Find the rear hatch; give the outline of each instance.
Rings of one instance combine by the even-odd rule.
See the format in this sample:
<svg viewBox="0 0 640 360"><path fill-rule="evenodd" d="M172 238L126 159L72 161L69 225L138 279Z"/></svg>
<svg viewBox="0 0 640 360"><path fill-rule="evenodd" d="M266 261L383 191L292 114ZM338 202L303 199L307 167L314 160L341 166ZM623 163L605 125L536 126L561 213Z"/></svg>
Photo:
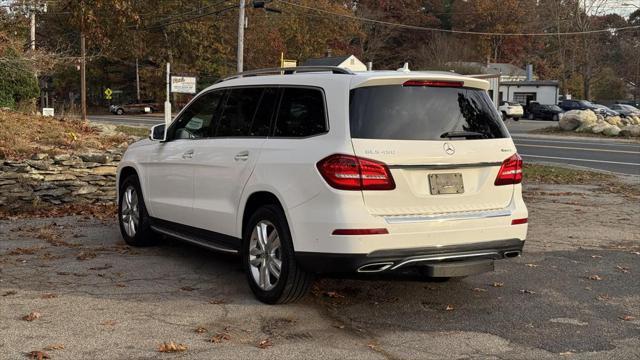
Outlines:
<svg viewBox="0 0 640 360"><path fill-rule="evenodd" d="M504 160L515 154L515 147L504 125L498 112L484 89L465 87L463 82L399 79L397 83L371 86L359 86L350 91L350 127L353 147L356 156L376 160L387 164L395 182L395 190L363 190L364 201L371 214L392 216L396 215L437 214L502 209L510 205L515 185L495 185L496 178Z"/></svg>

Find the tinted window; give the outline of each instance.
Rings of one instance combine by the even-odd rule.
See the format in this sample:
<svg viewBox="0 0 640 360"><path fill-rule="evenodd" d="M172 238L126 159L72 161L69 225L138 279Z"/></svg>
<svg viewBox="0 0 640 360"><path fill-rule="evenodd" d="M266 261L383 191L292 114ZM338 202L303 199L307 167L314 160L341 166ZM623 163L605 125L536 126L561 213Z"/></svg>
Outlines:
<svg viewBox="0 0 640 360"><path fill-rule="evenodd" d="M249 136L254 115L258 106L263 90L263 88L237 88L229 91L229 95L223 108L219 123L215 135L217 137Z"/></svg>
<svg viewBox="0 0 640 360"><path fill-rule="evenodd" d="M299 88L285 88L278 113L274 135L282 137L305 137L319 134L327 131L324 99L323 94L319 89Z"/></svg>
<svg viewBox="0 0 640 360"><path fill-rule="evenodd" d="M190 139L201 138L210 136L212 129L212 125L214 116L223 96L223 92L219 91L213 91L199 97L185 109L170 132L171 134L170 138L183 139Z"/></svg>
<svg viewBox="0 0 640 360"><path fill-rule="evenodd" d="M358 88L351 91L350 110L350 121L351 137L357 138L411 140L442 140L444 133L467 132L479 133L477 137L466 137L469 139L476 138L503 138L509 137L498 112L485 91L465 88L450 88L391 85Z"/></svg>
<svg viewBox="0 0 640 360"><path fill-rule="evenodd" d="M268 136L272 117L277 103L279 92L277 88L265 88L257 110L250 128L249 136Z"/></svg>

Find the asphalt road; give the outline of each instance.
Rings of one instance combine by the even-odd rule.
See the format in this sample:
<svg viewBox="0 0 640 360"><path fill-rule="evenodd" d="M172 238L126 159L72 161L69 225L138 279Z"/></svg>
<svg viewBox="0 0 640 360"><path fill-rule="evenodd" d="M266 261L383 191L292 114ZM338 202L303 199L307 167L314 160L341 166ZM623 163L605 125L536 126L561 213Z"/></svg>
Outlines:
<svg viewBox="0 0 640 360"><path fill-rule="evenodd" d="M527 132L540 128L557 125L557 122L532 120L521 120L517 122L510 120L507 124L519 152L527 162L537 162L566 164L630 175L640 175L640 143L632 143L596 138L566 139L556 136L533 136ZM164 122L161 114L141 115L91 115L89 120L114 124L142 126L150 126Z"/></svg>

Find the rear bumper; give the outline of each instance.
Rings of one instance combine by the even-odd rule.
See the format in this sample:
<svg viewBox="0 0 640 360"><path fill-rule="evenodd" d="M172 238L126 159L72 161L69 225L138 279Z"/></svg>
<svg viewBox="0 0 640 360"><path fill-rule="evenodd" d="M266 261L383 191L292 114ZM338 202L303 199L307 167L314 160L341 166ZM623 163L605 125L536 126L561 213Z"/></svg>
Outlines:
<svg viewBox="0 0 640 360"><path fill-rule="evenodd" d="M412 267L426 267L428 275L436 277L464 276L493 270L493 261L520 255L524 245L524 240L516 239L501 240L453 245L404 249L375 251L368 254L347 254L304 252L296 252L296 258L300 267L309 272L316 273L381 273L402 270Z"/></svg>

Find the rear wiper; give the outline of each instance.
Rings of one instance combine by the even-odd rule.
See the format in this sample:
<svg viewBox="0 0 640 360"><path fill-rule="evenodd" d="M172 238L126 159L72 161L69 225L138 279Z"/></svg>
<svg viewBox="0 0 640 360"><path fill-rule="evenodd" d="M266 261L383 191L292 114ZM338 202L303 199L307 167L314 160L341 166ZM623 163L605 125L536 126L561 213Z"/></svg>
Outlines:
<svg viewBox="0 0 640 360"><path fill-rule="evenodd" d="M485 134L477 132L465 131L450 131L444 133L440 135L440 138L485 138Z"/></svg>

